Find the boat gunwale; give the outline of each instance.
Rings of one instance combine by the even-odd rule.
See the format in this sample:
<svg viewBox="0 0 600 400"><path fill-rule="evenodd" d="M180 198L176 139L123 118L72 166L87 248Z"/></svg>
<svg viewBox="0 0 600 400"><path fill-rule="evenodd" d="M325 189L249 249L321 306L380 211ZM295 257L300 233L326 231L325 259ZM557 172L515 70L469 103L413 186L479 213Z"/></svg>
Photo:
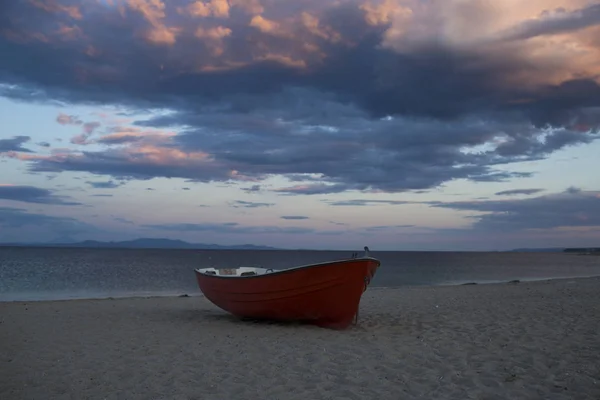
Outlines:
<svg viewBox="0 0 600 400"><path fill-rule="evenodd" d="M202 269L210 269L208 268L218 269L213 267L201 268L195 268L194 272L204 277L222 279L239 279L260 278L294 272L301 269L306 269L326 266L332 264L348 263L355 261L373 261L378 262L378 268L381 264L380 259L368 256L366 257L361 257L329 261L302 265L281 270L273 270L273 272L262 274L242 276L238 275L234 276L230 275L212 275L199 271ZM270 268L263 268L268 270Z"/></svg>

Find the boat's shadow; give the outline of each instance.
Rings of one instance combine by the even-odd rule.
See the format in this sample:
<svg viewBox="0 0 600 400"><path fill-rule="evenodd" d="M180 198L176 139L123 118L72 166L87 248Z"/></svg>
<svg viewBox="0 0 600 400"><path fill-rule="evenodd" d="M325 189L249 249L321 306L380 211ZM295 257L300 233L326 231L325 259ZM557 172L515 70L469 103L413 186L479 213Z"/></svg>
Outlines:
<svg viewBox="0 0 600 400"><path fill-rule="evenodd" d="M282 321L267 319L243 318L219 310L205 309L198 309L192 310L189 309L185 310L174 310L170 317L180 323L182 322L197 325L216 325L221 327L240 328L251 327L264 328L275 327L287 329L315 329L319 330L328 328L322 328L308 322L296 321ZM359 318L358 322L340 331L365 331L365 332L387 328L398 327L399 322L389 315L376 314ZM405 326L410 329L409 325L414 325L414 321L409 324L400 324Z"/></svg>
<svg viewBox="0 0 600 400"><path fill-rule="evenodd" d="M246 326L265 327L272 327L274 326L286 328L307 327L319 328L307 322L295 321L280 321L268 319L262 319L238 317L228 313L215 310L200 309L198 310L177 310L170 315L172 319L181 322L200 324L208 324L229 325L242 327Z"/></svg>

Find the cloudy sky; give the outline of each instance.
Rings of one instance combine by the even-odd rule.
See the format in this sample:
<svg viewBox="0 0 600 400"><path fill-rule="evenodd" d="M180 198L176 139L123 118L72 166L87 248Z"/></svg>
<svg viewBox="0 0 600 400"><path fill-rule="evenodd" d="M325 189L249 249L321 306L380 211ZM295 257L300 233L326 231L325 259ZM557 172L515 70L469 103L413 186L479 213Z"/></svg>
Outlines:
<svg viewBox="0 0 600 400"><path fill-rule="evenodd" d="M0 241L121 240L143 237L163 237L205 243L236 244L251 243L293 248L408 250L479 250L533 247L600 245L600 14L599 1L579 0L208 0L20 0L0 3Z"/></svg>

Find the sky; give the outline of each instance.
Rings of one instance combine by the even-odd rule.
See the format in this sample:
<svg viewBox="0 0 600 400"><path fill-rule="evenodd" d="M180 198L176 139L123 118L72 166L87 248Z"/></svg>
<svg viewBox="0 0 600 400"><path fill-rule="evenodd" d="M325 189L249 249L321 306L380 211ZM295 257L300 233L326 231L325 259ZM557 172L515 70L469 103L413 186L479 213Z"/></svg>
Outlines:
<svg viewBox="0 0 600 400"><path fill-rule="evenodd" d="M600 2L581 0L301 0L25 0L0 3L0 242L38 242L84 240L126 240L144 237L179 239L196 243L269 245L284 248L398 250L503 250L526 247L600 246Z"/></svg>

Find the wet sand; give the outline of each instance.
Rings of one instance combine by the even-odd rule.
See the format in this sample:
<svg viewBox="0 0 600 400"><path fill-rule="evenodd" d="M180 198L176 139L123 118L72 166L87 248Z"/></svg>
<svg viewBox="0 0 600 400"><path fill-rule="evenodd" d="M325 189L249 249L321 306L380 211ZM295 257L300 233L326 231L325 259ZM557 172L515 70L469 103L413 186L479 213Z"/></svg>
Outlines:
<svg viewBox="0 0 600 400"><path fill-rule="evenodd" d="M153 298L0 303L0 399L223 399L378 399L600 399L600 278L583 278L521 283L390 289L370 289L364 294L358 324L345 331L334 331L306 325L240 321L222 311L201 297Z"/></svg>

